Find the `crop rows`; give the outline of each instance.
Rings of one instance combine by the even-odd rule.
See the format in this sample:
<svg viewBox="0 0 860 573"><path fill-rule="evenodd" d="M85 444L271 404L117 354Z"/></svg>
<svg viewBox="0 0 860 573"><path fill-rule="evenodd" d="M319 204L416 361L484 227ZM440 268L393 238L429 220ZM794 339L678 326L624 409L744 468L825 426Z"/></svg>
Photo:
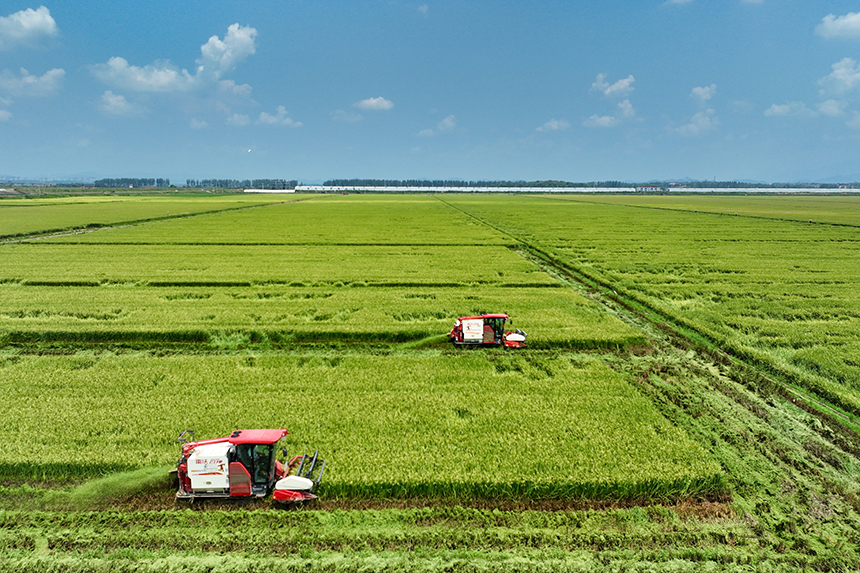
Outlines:
<svg viewBox="0 0 860 573"><path fill-rule="evenodd" d="M0 237L12 237L20 235L115 224L143 220L231 209L275 202L271 197L233 195L220 197L177 197L167 196L126 198L112 197L77 197L57 199L3 199L0 203Z"/></svg>
<svg viewBox="0 0 860 573"><path fill-rule="evenodd" d="M603 195L597 196L585 194L566 196L565 200L592 202L611 205L624 205L646 207L657 209L674 210L787 220L855 226L860 226L860 198L856 194L848 195L777 195L772 194L718 196L701 194L669 195Z"/></svg>
<svg viewBox="0 0 860 573"><path fill-rule="evenodd" d="M227 211L199 217L154 221L147 225L104 230L97 233L53 239L62 243L185 244L294 245L449 245L454 252L463 245L498 245L510 243L510 239L460 213L454 211L430 196L402 196L328 196L290 203L273 204L260 209Z"/></svg>
<svg viewBox="0 0 860 573"><path fill-rule="evenodd" d="M685 565L717 557L730 564L738 556L771 565L771 570L781 571L788 560L772 552L762 552L742 526L712 522L703 526L660 506L605 511L547 512L506 512L461 508L430 508L381 512L322 512L230 511L127 512L107 511L100 514L24 513L8 512L0 516L0 544L6 544L12 555L7 563L16 565L19 571L46 571L60 563L73 567L83 562L94 568L111 563L111 570L180 571L291 571L408 570L409 563L422 571L560 571L597 571L608 562L617 565L631 560L631 553L643 566L642 571L695 571ZM714 547L725 538L734 542L734 548ZM535 551L534 547L555 547L549 554ZM584 552L585 548L601 553L599 558ZM406 542L414 551L397 551ZM43 547L41 557L33 549Z"/></svg>
<svg viewBox="0 0 860 573"><path fill-rule="evenodd" d="M766 219L766 206L738 202L738 217L698 213L693 201L664 210L611 204L616 198L442 196L327 196L297 203L151 222L69 238L0 247L0 406L4 412L4 444L0 456L0 571L487 571L731 571L856 570L858 566L858 440L849 430L800 408L758 376L668 345L659 330L624 325L517 253L526 252L605 287L611 298L642 305L742 356L755 358L811 387L818 380L851 401L856 364L856 229ZM221 436L239 427L288 427L291 454L318 449L328 463L319 502L297 511L171 511L172 491L163 473L178 457L177 433L194 428L198 438ZM453 316L483 310L508 311L529 335L529 348L466 350L442 345ZM131 221L136 197L112 215ZM822 197L818 213L845 224ZM571 507L616 506L628 509L575 511ZM733 207L710 198L712 211ZM804 208L785 199L783 212Z"/></svg>
<svg viewBox="0 0 860 573"><path fill-rule="evenodd" d="M382 343L438 337L450 331L455 317L503 310L515 317L514 325L535 333L529 342L534 347L600 348L641 344L644 340L638 331L599 310L596 305L567 288L521 287L516 289L494 286L476 288L334 287L299 288L269 286L253 288L231 287L164 288L140 286L60 287L1 285L0 330L7 343L108 343L125 344L141 342L168 344L195 343L213 348L265 343L281 347L311 341Z"/></svg>
<svg viewBox="0 0 860 573"><path fill-rule="evenodd" d="M860 299L856 286L860 280L860 267L856 263L860 250L860 232L856 228L713 214L603 205L566 199L546 198L525 202L503 197L492 203L457 197L445 199L451 204L500 228L510 230L569 266L690 327L738 355L748 357L855 414L860 414L860 378L855 356L856 342L860 336Z"/></svg>
<svg viewBox="0 0 860 573"><path fill-rule="evenodd" d="M168 286L221 285L340 286L378 284L393 286L410 284L431 286L530 285L558 285L549 276L514 252L502 246L463 246L453 250L450 246L268 245L128 245L106 244L69 245L48 244L40 242L0 246L4 263L0 273L0 283L65 286L86 285L147 285Z"/></svg>
<svg viewBox="0 0 860 573"><path fill-rule="evenodd" d="M9 354L1 371L15 446L4 453L8 474L60 480L171 462L176 455L175 435L191 426L201 437L221 435L240 427L289 426L300 449L319 448L331 464L324 486L331 497L656 499L713 493L724 487L719 469L695 444L669 424L622 377L596 362L549 355L424 351L388 348L383 356L339 345L358 342L371 349L425 338L438 345L456 317L481 312L509 312L528 333L531 348L618 348L645 342L641 334L567 288L512 249L513 238L430 196L334 196L245 210L222 211L5 246L0 327ZM57 434L73 453L72 459L51 459ZM129 348L191 352L165 357L129 354ZM296 350L295 345L309 342L334 344L340 351ZM64 357L38 356L42 351L70 353Z"/></svg>
<svg viewBox="0 0 860 573"><path fill-rule="evenodd" d="M1 409L5 412L7 445L0 454L0 466L7 477L82 477L89 474L171 463L179 450L174 438L184 429L195 429L199 438L222 436L241 427L289 427L292 450L320 449L328 461L325 495L343 497L399 497L646 498L708 492L720 485L718 468L685 434L667 422L623 377L595 361L574 362L566 358L535 360L521 355L468 353L464 355L411 355L389 356L310 354L242 356L120 356L22 357L3 360Z"/></svg>

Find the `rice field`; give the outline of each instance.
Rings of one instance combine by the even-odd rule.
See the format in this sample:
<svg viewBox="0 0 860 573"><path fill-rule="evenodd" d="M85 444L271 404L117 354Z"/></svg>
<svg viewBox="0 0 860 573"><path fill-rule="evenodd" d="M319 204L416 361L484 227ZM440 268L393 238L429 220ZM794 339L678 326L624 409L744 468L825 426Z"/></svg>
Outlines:
<svg viewBox="0 0 860 573"><path fill-rule="evenodd" d="M173 439L185 428L216 436L240 427L289 426L302 445L323 450L331 468L325 487L336 497L438 497L621 498L682 495L721 487L718 467L697 446L670 425L622 378L597 362L575 367L564 357L525 358L495 353L441 352L455 317L484 312L509 312L517 326L532 332L530 346L537 350L624 348L646 342L640 332L606 313L508 246L512 239L430 197L332 197L168 219L4 245L0 339L17 352L4 360L2 407L9 411L19 447L1 454L9 474L60 480L169 462L176 454ZM75 461L52 460L57 434L67 439ZM300 397L301 409L288 415L279 406ZM527 470L509 462L522 454L535 459ZM160 349L180 354L168 357L128 354ZM362 347L396 352L382 357L362 353ZM328 355L318 344L341 346L340 354ZM47 350L74 354L62 357L39 356ZM417 342L429 350L410 350Z"/></svg>
<svg viewBox="0 0 860 573"><path fill-rule="evenodd" d="M858 407L858 238L852 197L718 197L292 195L289 202L256 196L79 198L0 200L0 406L4 412L0 470L0 571L522 571L857 570L860 526L860 441L853 426L811 409L763 378L763 373L806 389L851 415ZM178 458L177 434L192 428L201 439L253 427L287 427L291 454L318 449L327 462L320 502L293 512L268 507L184 509L174 505L168 469ZM452 348L445 336L457 315L507 311L528 335L526 350ZM682 342L679 327L763 371L760 376Z"/></svg>
<svg viewBox="0 0 860 573"><path fill-rule="evenodd" d="M78 196L62 198L20 199L3 199L0 203L0 239L36 233L58 232L119 224L127 224L131 222L235 209L277 202L270 197L236 195L195 197L194 196L157 196L125 197L103 196Z"/></svg>
<svg viewBox="0 0 860 573"><path fill-rule="evenodd" d="M416 341L447 334L457 317L503 310L513 316L514 326L533 332L529 345L535 348L613 348L645 343L642 333L598 310L591 301L558 284L508 287L482 284L478 287L417 287L357 286L293 287L266 285L255 287L159 287L132 285L92 286L32 286L16 284L0 285L3 306L0 310L0 338L15 344L117 344L183 344L192 340L216 350L226 335L242 340L242 347L291 347L300 342L319 341L384 345L394 342Z"/></svg>
<svg viewBox="0 0 860 573"><path fill-rule="evenodd" d="M733 213L764 208L766 198L723 198L721 210L732 214L713 212L717 197L687 197L684 209L667 208L675 198L632 198L612 196L604 199L613 206L595 203L596 199L546 198L529 201L516 197L501 197L495 202L482 202L466 197L446 198L455 207L519 236L584 274L690 328L729 351L764 365L772 372L854 414L860 416L860 385L853 350L860 334L860 299L856 286L860 280L860 227L847 224L857 220L856 210L845 208L858 202L856 197L818 198L773 198L771 216L740 216ZM790 220L780 209L796 212L801 204L807 207L802 220ZM834 224L809 224L806 216Z"/></svg>
<svg viewBox="0 0 860 573"><path fill-rule="evenodd" d="M40 243L6 245L2 247L4 258L1 282L5 284L76 286L135 286L330 286L375 285L458 286L467 287L471 285L558 286L547 274L504 246L461 246L456 248L434 245L421 246L311 245L141 245L91 244L67 245Z"/></svg>
<svg viewBox="0 0 860 573"><path fill-rule="evenodd" d="M52 479L72 478L171 463L178 455L175 439L183 429L195 429L197 437L218 437L244 427L286 427L291 431L290 444L296 453L319 448L329 463L323 490L328 497L409 497L584 499L668 498L707 490L719 483L719 468L684 433L667 422L623 377L596 361L574 364L567 358L538 361L525 356L471 352L466 355L411 354L380 356L352 353L227 356L124 356L27 357L3 364L3 378L16 383L4 385L2 402L10 444L0 457L4 475L44 473ZM58 457L58 439L73 456Z"/></svg>

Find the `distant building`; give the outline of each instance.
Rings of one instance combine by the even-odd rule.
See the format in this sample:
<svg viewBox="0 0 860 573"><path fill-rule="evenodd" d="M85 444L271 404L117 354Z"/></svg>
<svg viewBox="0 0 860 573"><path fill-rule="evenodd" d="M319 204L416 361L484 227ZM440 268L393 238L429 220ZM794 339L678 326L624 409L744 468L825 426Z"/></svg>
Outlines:
<svg viewBox="0 0 860 573"><path fill-rule="evenodd" d="M658 186L638 186L640 187L636 187L636 191L639 192L659 192L663 190L662 187Z"/></svg>
<svg viewBox="0 0 860 573"><path fill-rule="evenodd" d="M243 193L266 193L273 194L290 193L294 193L296 189L245 189Z"/></svg>

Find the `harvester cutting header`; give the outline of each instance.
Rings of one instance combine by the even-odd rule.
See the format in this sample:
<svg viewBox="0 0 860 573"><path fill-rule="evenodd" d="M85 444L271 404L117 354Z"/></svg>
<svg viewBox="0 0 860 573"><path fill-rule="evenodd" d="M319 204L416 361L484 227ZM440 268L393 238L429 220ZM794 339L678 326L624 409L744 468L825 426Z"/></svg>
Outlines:
<svg viewBox="0 0 860 573"><path fill-rule="evenodd" d="M325 465L324 461L318 459L318 453L295 456L286 463L277 459L278 449L286 461L287 451L282 440L288 433L286 429L258 429L254 430L237 430L228 437L198 441L194 441L194 431L188 430L181 433L178 440L182 445L182 454L177 466L179 486L176 495L177 499L262 498L272 493L275 501L282 503L295 503L318 498L311 491L320 482Z"/></svg>
<svg viewBox="0 0 860 573"><path fill-rule="evenodd" d="M507 314L485 314L478 316L461 317L457 319L453 328L449 333L449 337L454 345L477 346L503 346L507 348L521 348L526 346L525 341L526 333L518 329L514 331L505 330L506 321L512 322Z"/></svg>

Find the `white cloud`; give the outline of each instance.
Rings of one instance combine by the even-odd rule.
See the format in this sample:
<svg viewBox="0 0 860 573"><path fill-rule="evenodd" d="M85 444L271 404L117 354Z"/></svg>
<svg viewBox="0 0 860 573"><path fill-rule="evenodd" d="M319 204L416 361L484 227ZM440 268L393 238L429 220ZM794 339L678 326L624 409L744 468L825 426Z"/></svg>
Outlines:
<svg viewBox="0 0 860 573"><path fill-rule="evenodd" d="M96 65L92 67L93 72L98 79L107 84L124 89L143 92L163 92L188 91L196 88L199 83L197 77L193 76L186 70L181 70L174 66L168 61L161 61L154 64L141 67L129 65L128 61L121 57L111 57L107 63Z"/></svg>
<svg viewBox="0 0 860 573"><path fill-rule="evenodd" d="M201 58L196 61L198 66L194 74L185 69L180 69L167 60L160 60L142 67L131 65L123 57L111 57L107 63L91 66L92 73L104 83L127 90L145 92L170 92L194 90L218 81L224 73L231 70L240 62L255 52L254 38L258 32L253 28L241 26L237 23L230 26L223 41L213 35L201 48ZM246 85L237 86L232 80L219 84L220 89L228 89L240 95L250 94L251 87Z"/></svg>
<svg viewBox="0 0 860 573"><path fill-rule="evenodd" d="M806 103L796 101L783 104L772 104L763 114L768 117L786 117L790 116L801 117L814 117L820 115L831 117L839 117L845 115L848 102L834 99L829 99L816 105L814 109L807 107Z"/></svg>
<svg viewBox="0 0 860 573"><path fill-rule="evenodd" d="M196 61L199 65L197 75L208 74L220 78L221 74L231 70L240 62L255 53L255 38L258 31L252 27L244 26L234 23L228 27L228 31L223 41L214 34L201 48L202 57Z"/></svg>
<svg viewBox="0 0 860 573"><path fill-rule="evenodd" d="M860 67L852 58L846 57L831 66L833 71L818 82L822 87L821 94L831 94L842 95L853 90L860 85Z"/></svg>
<svg viewBox="0 0 860 573"><path fill-rule="evenodd" d="M632 85L635 80L632 74L627 77L610 85L606 80L606 74L600 73L591 87L591 91L598 91L609 97L621 97L628 94L633 91Z"/></svg>
<svg viewBox="0 0 860 573"><path fill-rule="evenodd" d="M426 137L435 135L453 130L456 126L456 119L454 115L448 115L436 125L436 127L432 129L425 129L420 131L418 135Z"/></svg>
<svg viewBox="0 0 860 573"><path fill-rule="evenodd" d="M714 115L715 111L712 109L708 109L693 115L689 123L678 128L676 132L684 136L697 136L715 130L718 122Z"/></svg>
<svg viewBox="0 0 860 573"><path fill-rule="evenodd" d="M567 129L571 126L566 120L551 119L535 130L541 132L554 131L558 131Z"/></svg>
<svg viewBox="0 0 860 573"><path fill-rule="evenodd" d="M855 111L851 119L849 119L846 123L847 126L853 128L860 129L860 113Z"/></svg>
<svg viewBox="0 0 860 573"><path fill-rule="evenodd" d="M363 116L357 113L349 112L342 110L338 109L331 113L331 117L333 121L349 123L354 123L359 122L363 120Z"/></svg>
<svg viewBox="0 0 860 573"><path fill-rule="evenodd" d="M752 4L762 4L764 0L741 0L741 3Z"/></svg>
<svg viewBox="0 0 860 573"><path fill-rule="evenodd" d="M847 102L830 99L818 104L817 107L818 112L825 116L836 117L843 115L845 113L846 103Z"/></svg>
<svg viewBox="0 0 860 573"><path fill-rule="evenodd" d="M44 37L55 37L58 32L56 23L50 14L50 10L43 5L34 10L30 8L14 13L6 17L0 17L0 50L9 49L17 45L28 45Z"/></svg>
<svg viewBox="0 0 860 573"><path fill-rule="evenodd" d="M229 94L244 97L250 97L253 88L248 84L242 84L238 85L232 80L221 80L218 85L220 90Z"/></svg>
<svg viewBox="0 0 860 573"><path fill-rule="evenodd" d="M603 128L614 127L620 124L620 122L615 116L603 116L593 115L583 121L583 126L591 128Z"/></svg>
<svg viewBox="0 0 860 573"><path fill-rule="evenodd" d="M0 90L14 96L45 96L57 92L66 72L61 69L53 69L48 71L40 77L30 74L26 69L20 68L20 76L17 76L8 70L4 69L0 75Z"/></svg>
<svg viewBox="0 0 860 573"><path fill-rule="evenodd" d="M451 130L456 126L455 115L449 115L441 121L437 126L437 130L442 132Z"/></svg>
<svg viewBox="0 0 860 573"><path fill-rule="evenodd" d="M11 112L4 110L0 109L0 122L5 122L10 120L12 116Z"/></svg>
<svg viewBox="0 0 860 573"><path fill-rule="evenodd" d="M376 98L370 98L354 103L353 107L364 110L372 110L376 111L381 110L391 110L394 106L393 102L382 97L378 97Z"/></svg>
<svg viewBox="0 0 860 573"><path fill-rule="evenodd" d="M249 125L251 121L249 115L239 114L234 114L226 119L227 123L231 125L238 126L245 126Z"/></svg>
<svg viewBox="0 0 860 573"><path fill-rule="evenodd" d="M110 90L104 92L101 98L100 108L108 114L116 116L131 116L141 114L144 110L139 105L128 102L124 96L115 94Z"/></svg>
<svg viewBox="0 0 860 573"><path fill-rule="evenodd" d="M609 115L599 116L595 114L583 121L583 126L591 128L608 128L615 127L621 124L624 119L629 119L635 117L636 112L629 100L625 99L617 104L620 111L618 115L614 116Z"/></svg>
<svg viewBox="0 0 860 573"><path fill-rule="evenodd" d="M843 38L850 38L848 39L860 38L860 13L849 13L843 16L837 16L830 14L824 17L821 23L816 26L815 33L826 39Z"/></svg>
<svg viewBox="0 0 860 573"><path fill-rule="evenodd" d="M789 102L784 104L774 104L764 112L764 116L773 117L807 115L814 112L808 109L803 102Z"/></svg>
<svg viewBox="0 0 860 573"><path fill-rule="evenodd" d="M716 84L711 84L710 86L704 87L697 87L693 88L690 95L700 100L703 104L712 98L716 91Z"/></svg>
<svg viewBox="0 0 860 573"><path fill-rule="evenodd" d="M426 15L428 13L428 9L429 9L427 4L423 4L419 6L418 7L418 11L422 14Z"/></svg>
<svg viewBox="0 0 860 573"><path fill-rule="evenodd" d="M192 129L199 130L207 128L209 124L204 120L199 120L195 118L192 118L189 125Z"/></svg>
<svg viewBox="0 0 860 573"><path fill-rule="evenodd" d="M691 2L693 0L665 0L667 1L663 4L674 5L681 5L686 4Z"/></svg>
<svg viewBox="0 0 860 573"><path fill-rule="evenodd" d="M260 113L257 123L259 124L272 125L278 125L296 127L302 126L302 122L298 122L289 117L289 115L284 106L278 106L276 115L272 115L265 112Z"/></svg>

